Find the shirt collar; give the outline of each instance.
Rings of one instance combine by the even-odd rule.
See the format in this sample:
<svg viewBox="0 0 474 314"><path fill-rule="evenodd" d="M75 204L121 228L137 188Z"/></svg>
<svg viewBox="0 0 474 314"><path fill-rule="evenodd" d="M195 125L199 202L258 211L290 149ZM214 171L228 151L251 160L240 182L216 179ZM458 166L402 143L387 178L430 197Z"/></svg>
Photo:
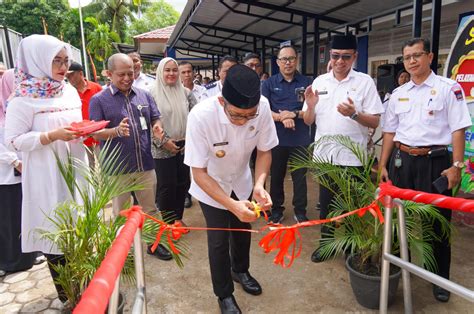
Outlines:
<svg viewBox="0 0 474 314"><path fill-rule="evenodd" d="M280 81L280 83L284 81L287 82L281 73L280 71L277 75L278 76L277 79L279 83ZM295 72L295 73L292 80L289 82L291 83L295 81L298 81L300 74L297 72Z"/></svg>
<svg viewBox="0 0 474 314"><path fill-rule="evenodd" d="M111 92L111 94L115 96L118 92L120 92L118 88L112 83L109 85L109 89ZM131 95L132 91L135 95L136 93L136 88L132 85L130 93Z"/></svg>
<svg viewBox="0 0 474 314"><path fill-rule="evenodd" d="M356 72L352 67L351 69L347 75L343 80L339 81L335 78L333 71L332 69L330 72L330 78L335 81L339 83L340 82L344 82L349 80L350 79L355 77L356 73Z"/></svg>
<svg viewBox="0 0 474 314"><path fill-rule="evenodd" d="M432 70L430 74L424 82L419 85L418 86L426 85L429 87L433 87L435 84L435 80L436 76ZM410 81L406 83L406 87L408 90L416 86L417 86L413 81L414 80L410 80Z"/></svg>

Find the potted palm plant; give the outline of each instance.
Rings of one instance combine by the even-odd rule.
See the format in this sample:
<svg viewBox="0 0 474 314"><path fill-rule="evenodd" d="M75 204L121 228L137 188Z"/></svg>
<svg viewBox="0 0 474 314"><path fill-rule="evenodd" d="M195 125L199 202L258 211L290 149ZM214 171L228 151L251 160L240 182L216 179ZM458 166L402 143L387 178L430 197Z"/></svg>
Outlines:
<svg viewBox="0 0 474 314"><path fill-rule="evenodd" d="M370 215L359 216L353 215L338 223L328 226L332 232L330 236L321 240L320 245L321 256L325 259L346 254L346 267L350 274L351 285L357 300L361 305L376 310L379 306L380 279L382 256L383 232L383 226L378 219ZM291 165L292 169L307 168L316 181L333 192L335 197L331 205L331 212L330 216L335 217L353 209L362 208L373 202L378 184L378 180L371 173L376 158L367 152L367 149L353 142L349 137L339 135L324 137L312 145L316 147L323 145L343 150L348 150L358 158L362 165L361 167L341 167L333 164L328 160L314 156L309 149L307 154L303 154L292 160ZM436 270L436 263L433 254L431 243L438 240L440 236L447 236L450 225L434 206L404 201L403 205L405 210L407 237L412 260L432 271ZM392 265L389 288L389 306L394 300L401 271L396 267ZM394 210L394 221L392 253L396 255L399 251L398 221ZM444 234L440 235L435 234L432 227L434 220L440 220L444 229Z"/></svg>
<svg viewBox="0 0 474 314"><path fill-rule="evenodd" d="M47 217L52 223L55 228L54 230L40 230L42 236L58 247L63 253L66 261L64 265L58 265L54 267L58 274L55 283L61 285L69 302L67 307L74 308L105 256L116 236L119 229L125 222L125 217L113 217L105 210L107 206L114 197L124 193L139 190L144 188L132 180L124 181L122 177L119 181L118 175L123 174L124 165L118 161L119 149L110 147L109 143L106 143L99 153L95 155L95 166L91 168L80 160L70 157L62 161L56 154L57 164L72 196L72 200L58 205L52 216ZM134 274L133 255L129 254L122 272L122 278L129 283L134 281ZM147 220L142 230L145 241L153 243L159 226ZM176 246L182 252L186 252L186 246L174 240ZM172 254L179 267L183 265L180 255ZM83 180L75 181L75 172L79 173ZM169 243L163 240L162 244L169 249Z"/></svg>

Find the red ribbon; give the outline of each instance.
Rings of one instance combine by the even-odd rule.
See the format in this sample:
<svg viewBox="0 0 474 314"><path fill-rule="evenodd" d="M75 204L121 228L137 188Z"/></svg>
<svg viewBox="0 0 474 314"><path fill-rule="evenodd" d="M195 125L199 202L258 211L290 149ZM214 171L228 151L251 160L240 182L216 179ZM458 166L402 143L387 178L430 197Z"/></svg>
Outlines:
<svg viewBox="0 0 474 314"><path fill-rule="evenodd" d="M139 226L140 229L142 229L145 219L144 213L142 211L140 206L135 205L126 210L122 210L119 214L124 217L128 220L131 216L133 212L138 212L142 215L140 215L141 219Z"/></svg>
<svg viewBox="0 0 474 314"><path fill-rule="evenodd" d="M377 202L374 202L369 205L365 207L358 210L358 216L361 217L365 215L368 210L374 217L379 219L380 223L383 224L384 222L384 217L379 206Z"/></svg>
<svg viewBox="0 0 474 314"><path fill-rule="evenodd" d="M269 228L270 232L261 239L259 246L263 248L265 253L269 253L278 249L278 252L274 259L274 263L283 267L287 268L291 266L296 258L299 257L302 249L302 238L297 225L286 227L279 225L273 225L262 228L264 229ZM285 263L286 259L289 262ZM291 248L291 254L289 252Z"/></svg>

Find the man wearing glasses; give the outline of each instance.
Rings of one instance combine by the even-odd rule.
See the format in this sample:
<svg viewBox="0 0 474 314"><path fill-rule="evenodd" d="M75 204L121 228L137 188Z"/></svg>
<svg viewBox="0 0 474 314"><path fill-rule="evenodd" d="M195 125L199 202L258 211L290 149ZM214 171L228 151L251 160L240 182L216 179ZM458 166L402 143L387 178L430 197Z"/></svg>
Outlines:
<svg viewBox="0 0 474 314"><path fill-rule="evenodd" d="M266 97L270 103L279 141L279 145L272 150L272 158L270 188L270 192L273 201L272 214L270 220L274 223L279 223L283 220L284 202L285 198L284 191L284 180L286 173L288 160L302 150L306 149L311 142L310 129L302 120L302 114L303 98L301 94L311 84L311 80L297 72L298 58L296 49L291 46L286 46L279 49L277 63L281 72L265 80L262 86L262 95ZM294 219L298 222L303 222L308 220L306 215L307 199L306 169L302 168L292 172L293 192Z"/></svg>
<svg viewBox="0 0 474 314"><path fill-rule="evenodd" d="M357 57L357 42L355 36L350 35L334 36L331 43L330 57L331 71L316 78L311 87L306 90L306 100L304 110L304 122L309 125L316 121L316 131L315 142L324 136L335 135L344 135L366 148L369 136L369 128L377 128L380 116L383 111L382 104L373 81L369 75L352 70L352 66ZM362 166L358 158L341 145L319 145L314 151L314 157L326 160L331 163L343 167L358 167ZM320 185L319 197L320 205L320 219L325 219L329 213L334 194L327 188ZM311 260L316 263L322 262L324 259L318 248L312 253ZM331 229L325 225L321 225L321 239L331 237Z"/></svg>
<svg viewBox="0 0 474 314"><path fill-rule="evenodd" d="M272 118L270 107L267 100L260 96L260 85L258 75L251 69L243 65L235 65L229 69L220 95L203 101L194 107L188 117L186 135L185 158L184 163L191 167L192 179L190 192L200 203L208 228L228 228L251 229L250 222L255 221L257 217L249 200L253 198L264 211L272 205L271 196L264 190L264 183L269 171L272 157L271 149L278 144L278 140ZM245 292L254 295L262 294L262 288L249 272L251 236L249 232L233 232L212 230L207 232L208 240L208 251L213 289L222 313L241 313L233 295L233 280L241 284ZM255 174L253 185L249 164L250 154L257 147Z"/></svg>
<svg viewBox="0 0 474 314"><path fill-rule="evenodd" d="M404 66L411 76L411 81L394 90L388 104L383 129L384 133L380 167L382 179L386 182L389 178L398 187L413 189L431 193L438 193L450 196L452 188L456 187L461 179L461 170L464 166L465 129L471 126L471 120L462 90L459 84L452 80L434 74L430 68L433 57L428 39L415 38L405 43L402 48ZM439 222L434 222L433 229L442 240L433 242L432 246L438 269L438 275L449 279L451 251L448 237L444 236ZM433 294L438 301L447 302L450 296L449 291L433 284ZM448 209L438 208L441 214L450 222L452 212ZM446 148L452 143L452 158ZM444 182L439 185L435 182Z"/></svg>
<svg viewBox="0 0 474 314"><path fill-rule="evenodd" d="M260 60L260 56L258 54L251 52L245 55L243 59L243 64L248 67L255 71L259 77L261 76L262 72L262 65Z"/></svg>

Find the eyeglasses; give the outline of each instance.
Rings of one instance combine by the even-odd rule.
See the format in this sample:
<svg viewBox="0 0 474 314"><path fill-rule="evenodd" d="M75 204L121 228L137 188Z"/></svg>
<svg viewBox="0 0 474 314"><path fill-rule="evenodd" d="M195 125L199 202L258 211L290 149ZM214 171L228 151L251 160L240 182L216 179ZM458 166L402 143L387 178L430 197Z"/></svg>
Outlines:
<svg viewBox="0 0 474 314"><path fill-rule="evenodd" d="M429 53L422 51L424 52L419 52L411 54L412 55L407 55L402 57L404 62L408 62L411 61L412 57L415 61L418 61L422 56L426 54L426 55Z"/></svg>
<svg viewBox="0 0 474 314"><path fill-rule="evenodd" d="M67 59L63 60L59 59L53 59L52 64L57 67L59 68L64 65L64 66L69 67L69 60Z"/></svg>
<svg viewBox="0 0 474 314"><path fill-rule="evenodd" d="M331 53L331 59L332 59L336 61L340 59L342 59L344 61L349 61L353 56L353 54L343 54Z"/></svg>
<svg viewBox="0 0 474 314"><path fill-rule="evenodd" d="M243 115L234 113L228 110L228 105L230 104L226 101L224 101L224 108L225 112L229 115L231 119L238 121L245 120L251 120L256 118L259 114L259 108L258 108L256 113L248 115Z"/></svg>
<svg viewBox="0 0 474 314"><path fill-rule="evenodd" d="M295 56L292 56L288 57L284 57L278 58L278 60L286 64L288 62L292 63L296 61L296 57Z"/></svg>
<svg viewBox="0 0 474 314"><path fill-rule="evenodd" d="M244 65L246 65L246 66L253 69L261 67L261 64L259 63L248 63Z"/></svg>

